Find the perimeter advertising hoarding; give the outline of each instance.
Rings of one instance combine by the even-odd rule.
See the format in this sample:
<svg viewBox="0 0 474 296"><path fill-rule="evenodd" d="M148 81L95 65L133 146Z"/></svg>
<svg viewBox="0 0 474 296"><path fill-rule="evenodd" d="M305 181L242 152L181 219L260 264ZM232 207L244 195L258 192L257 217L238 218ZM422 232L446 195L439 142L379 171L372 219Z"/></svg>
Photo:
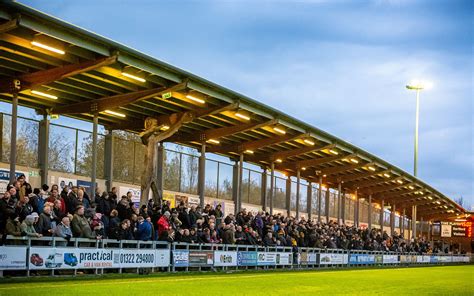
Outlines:
<svg viewBox="0 0 474 296"><path fill-rule="evenodd" d="M173 253L173 265L176 267L188 267L189 265L189 251L182 251L174 250Z"/></svg>
<svg viewBox="0 0 474 296"><path fill-rule="evenodd" d="M352 264L374 264L375 262L375 255L363 254L350 254L349 263Z"/></svg>
<svg viewBox="0 0 474 296"><path fill-rule="evenodd" d="M213 251L190 251L189 254L189 266L194 266L192 267L199 266L203 267L208 266L212 266L214 263L214 255Z"/></svg>
<svg viewBox="0 0 474 296"><path fill-rule="evenodd" d="M237 252L235 251L215 251L214 254L214 266L237 266Z"/></svg>
<svg viewBox="0 0 474 296"><path fill-rule="evenodd" d="M292 258L293 254L291 253L276 253L276 265L291 265L292 263Z"/></svg>
<svg viewBox="0 0 474 296"><path fill-rule="evenodd" d="M237 255L237 258L238 266L256 266L257 264L257 252L247 251L239 251Z"/></svg>
<svg viewBox="0 0 474 296"><path fill-rule="evenodd" d="M390 264L399 263L400 261L398 255L383 255L383 263L386 264Z"/></svg>
<svg viewBox="0 0 474 296"><path fill-rule="evenodd" d="M159 267L164 267L169 265L170 258L168 249L100 249L58 248L36 247L31 247L29 255L29 269L76 269L99 268L135 268L140 267L144 268Z"/></svg>
<svg viewBox="0 0 474 296"><path fill-rule="evenodd" d="M5 169L0 169L0 192L4 193L5 192L6 192L7 187L10 182L10 171ZM25 175L25 179L28 183L28 173L26 172L20 171L16 171L15 174L16 179L21 175Z"/></svg>
<svg viewBox="0 0 474 296"><path fill-rule="evenodd" d="M322 265L342 264L347 264L348 260L348 255L346 254L326 253L321 253L320 256L319 264Z"/></svg>
<svg viewBox="0 0 474 296"><path fill-rule="evenodd" d="M276 254L278 253L270 252L258 252L257 255L257 265L261 266L264 265L276 265Z"/></svg>
<svg viewBox="0 0 474 296"><path fill-rule="evenodd" d="M318 260L317 259L317 253L304 252L304 251L300 253L298 258L299 262L299 264L306 264L310 265L313 264L317 264Z"/></svg>
<svg viewBox="0 0 474 296"><path fill-rule="evenodd" d="M0 249L0 270L6 270L10 269L15 270L22 270L26 269L27 263L26 259L27 249L26 247L8 247L2 246Z"/></svg>

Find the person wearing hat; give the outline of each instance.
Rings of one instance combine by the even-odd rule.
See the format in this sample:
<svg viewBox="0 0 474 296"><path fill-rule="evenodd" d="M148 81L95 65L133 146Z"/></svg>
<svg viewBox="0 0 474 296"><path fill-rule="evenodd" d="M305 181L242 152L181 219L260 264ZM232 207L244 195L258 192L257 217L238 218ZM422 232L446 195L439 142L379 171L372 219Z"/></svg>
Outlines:
<svg viewBox="0 0 474 296"><path fill-rule="evenodd" d="M28 236L33 237L42 237L42 235L36 232L36 230L34 226L35 221L38 219L38 214L35 212L34 212L30 215L26 216L25 220L22 222L20 226L21 232Z"/></svg>
<svg viewBox="0 0 474 296"><path fill-rule="evenodd" d="M9 235L18 236L22 236L21 231L19 216L15 213L12 213L8 218L6 224L6 233Z"/></svg>
<svg viewBox="0 0 474 296"><path fill-rule="evenodd" d="M161 238L164 234L164 233L168 231L170 227L169 220L171 215L169 211L165 211L165 212L159 219L157 223L158 227L158 236Z"/></svg>

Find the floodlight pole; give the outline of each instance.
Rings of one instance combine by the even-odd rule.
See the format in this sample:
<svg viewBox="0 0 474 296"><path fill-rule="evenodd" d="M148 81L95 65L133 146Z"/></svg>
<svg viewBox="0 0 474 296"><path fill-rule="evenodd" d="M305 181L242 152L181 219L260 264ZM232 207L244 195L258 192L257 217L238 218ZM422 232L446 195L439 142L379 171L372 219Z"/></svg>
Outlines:
<svg viewBox="0 0 474 296"><path fill-rule="evenodd" d="M416 116L415 135L415 141L414 146L415 144L414 155L414 176L417 177L417 171L418 153L418 143L419 123L419 104L420 106L419 99L419 94L421 89L417 87L416 92Z"/></svg>

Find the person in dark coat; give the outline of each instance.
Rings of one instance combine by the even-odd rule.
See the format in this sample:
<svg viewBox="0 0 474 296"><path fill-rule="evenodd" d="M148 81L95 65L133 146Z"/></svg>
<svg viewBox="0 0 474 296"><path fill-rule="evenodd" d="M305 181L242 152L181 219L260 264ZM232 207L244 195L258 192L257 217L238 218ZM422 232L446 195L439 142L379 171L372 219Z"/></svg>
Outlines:
<svg viewBox="0 0 474 296"><path fill-rule="evenodd" d="M38 222L35 226L36 232L43 235L44 236L52 236L53 230L51 218L51 212L52 210L50 206L45 206L43 210L43 213L40 214Z"/></svg>

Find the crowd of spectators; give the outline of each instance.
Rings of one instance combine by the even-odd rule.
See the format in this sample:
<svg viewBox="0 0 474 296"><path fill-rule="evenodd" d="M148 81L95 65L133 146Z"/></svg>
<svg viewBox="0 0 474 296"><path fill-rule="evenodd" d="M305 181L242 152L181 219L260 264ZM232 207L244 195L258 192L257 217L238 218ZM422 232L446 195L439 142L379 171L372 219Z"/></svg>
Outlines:
<svg viewBox="0 0 474 296"><path fill-rule="evenodd" d="M321 248L429 253L433 251L426 239L407 240L396 234L391 236L386 232L379 229L365 229L344 225L340 225L335 222L323 223L283 216L279 214L271 215L262 211L256 213L248 212L244 209L235 216L232 214L224 215L220 205L213 207L209 204L202 208L196 205L187 206L183 201L173 209L167 200L162 205L154 204L151 199L147 205L139 207L133 203L131 192L119 198L115 187L110 192L96 193L92 200L83 188L66 186L60 191L59 185L43 185L41 189L33 189L25 180L25 176L21 175L13 184L9 185L0 202L0 231L4 235L39 237L46 236L55 236L69 239L75 237L94 239L141 240L145 241L156 240L169 242L230 244ZM441 253L447 250L434 250Z"/></svg>

